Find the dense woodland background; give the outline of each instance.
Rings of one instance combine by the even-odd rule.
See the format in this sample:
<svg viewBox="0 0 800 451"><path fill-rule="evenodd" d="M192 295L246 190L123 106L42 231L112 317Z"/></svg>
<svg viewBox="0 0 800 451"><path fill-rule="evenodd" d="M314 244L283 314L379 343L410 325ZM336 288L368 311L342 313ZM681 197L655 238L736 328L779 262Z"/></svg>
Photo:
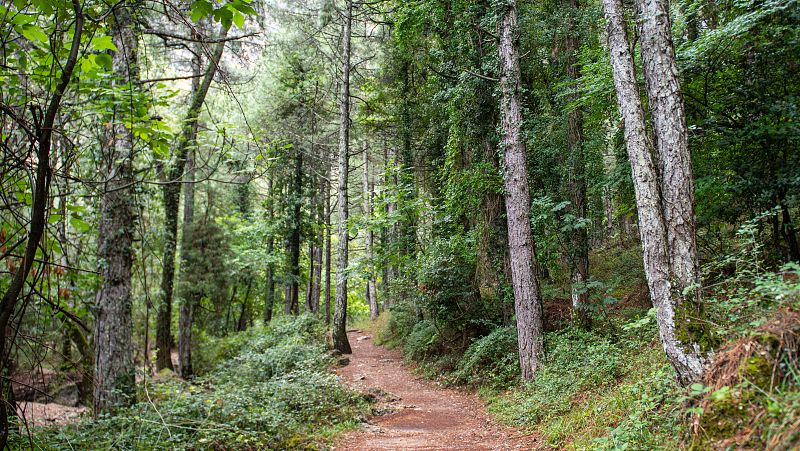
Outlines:
<svg viewBox="0 0 800 451"><path fill-rule="evenodd" d="M475 387L500 420L536 433L552 448L659 449L795 448L800 445L800 243L800 8L795 0L517 0L252 0L4 0L0 7L0 147L2 151L0 202L0 352L0 437L5 447L39 449L200 449L321 448L371 410L367 401L338 382L328 369L348 347L346 328L372 328L383 345L401 347L422 373L445 383ZM17 407L35 402L88 407L85 418L60 427L34 426Z"/></svg>

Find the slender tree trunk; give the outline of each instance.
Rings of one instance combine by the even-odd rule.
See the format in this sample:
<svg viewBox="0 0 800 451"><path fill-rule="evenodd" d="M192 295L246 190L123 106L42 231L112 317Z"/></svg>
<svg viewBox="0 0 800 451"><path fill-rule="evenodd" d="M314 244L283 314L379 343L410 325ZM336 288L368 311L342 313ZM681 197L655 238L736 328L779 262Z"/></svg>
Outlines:
<svg viewBox="0 0 800 451"><path fill-rule="evenodd" d="M385 304L384 308L387 309L393 305L394 301L391 291L391 284L396 276L396 268L393 260L396 253L398 234L397 218L395 218L397 211L397 203L392 199L387 206L387 215L391 220L391 224L387 233L389 251L387 256L388 260L386 264L386 279L387 293L384 298ZM398 163L397 158L397 150L394 146L390 146L387 150L386 166L389 172L386 183L389 190L397 192L399 180L397 174Z"/></svg>
<svg viewBox="0 0 800 451"><path fill-rule="evenodd" d="M239 316L237 322L237 331L240 332L247 330L249 311L250 297L252 285L253 278L249 276L247 284L244 298L242 302Z"/></svg>
<svg viewBox="0 0 800 451"><path fill-rule="evenodd" d="M163 186L163 202L165 211L164 248L161 288L163 299L158 309L156 333L156 342L157 356L156 365L157 371L166 368L173 369L170 353L172 342L171 327L175 269L175 260L177 240L178 213L181 189L181 185L178 181L182 178L188 150L196 144L197 132L197 122L209 88L218 68L218 65L224 49L224 42L220 42L215 46L202 80L197 90L194 94L184 120L181 135L176 145L174 162L167 175L167 182ZM223 39L227 34L227 29L223 27L221 35Z"/></svg>
<svg viewBox="0 0 800 451"><path fill-rule="evenodd" d="M348 205L349 150L350 104L350 57L352 14L353 6L352 0L347 0L342 35L342 68L341 89L339 102L340 114L340 120L338 154L338 186L337 190L338 206L338 236L337 259L336 287L335 294L336 298L332 336L334 348L344 354L352 353L346 332L347 309L348 255L349 242L348 221L349 214Z"/></svg>
<svg viewBox="0 0 800 451"><path fill-rule="evenodd" d="M634 3L637 11L641 53L655 141L656 156L661 177L660 186L663 198L663 208L674 293L685 301L694 314L700 314L700 283L696 249L696 239L694 209L694 188L690 154L688 147L688 132L671 34L668 0L636 0Z"/></svg>
<svg viewBox="0 0 800 451"><path fill-rule="evenodd" d="M363 146L363 156L364 160L363 167L363 206L366 229L365 243L367 262L367 276L366 297L369 307L371 320L375 320L379 312L379 306L377 298L376 282L373 263L374 255L373 249L374 243L374 233L369 223L372 215L372 201L373 191L369 173L369 148L366 140Z"/></svg>
<svg viewBox="0 0 800 451"><path fill-rule="evenodd" d="M289 312L296 315L300 313L299 294L300 272L300 267L299 262L300 258L301 224L302 219L301 212L302 183L303 157L302 152L296 148L295 163L295 172L291 197L293 213L292 216L292 226L289 243L289 250L291 273L289 296Z"/></svg>
<svg viewBox="0 0 800 451"><path fill-rule="evenodd" d="M268 261L266 270L264 320L265 326L272 320L275 296L275 288L274 265L272 261L272 257L274 250L274 239L271 230L267 240L267 253ZM270 173L268 180L267 218L270 228L274 222L274 201L273 184L274 174Z"/></svg>
<svg viewBox="0 0 800 451"><path fill-rule="evenodd" d="M306 310L312 313L316 312L313 300L313 290L315 269L315 261L314 257L315 251L315 246L312 240L309 240L308 247L308 257L309 261L308 274L309 278L307 283L306 292ZM312 210L313 208L313 202L312 204Z"/></svg>
<svg viewBox="0 0 800 451"><path fill-rule="evenodd" d="M543 333L542 314L535 258L535 244L530 225L530 199L526 159L526 150L522 135L522 119L520 107L520 73L517 40L517 13L515 0L507 0L501 7L498 21L501 100L502 146L505 164L504 176L509 245L517 322L519 355L522 377L526 380L533 379L543 352Z"/></svg>
<svg viewBox="0 0 800 451"><path fill-rule="evenodd" d="M193 375L191 349L192 345L192 334L193 318L196 300L195 290L184 283L182 298L179 309L178 340L178 362L180 375L184 378L189 378ZM188 153L185 171L183 233L181 245L181 272L184 278L192 269L188 267L189 263L188 254L192 246L192 242L195 192L194 187L194 149Z"/></svg>
<svg viewBox="0 0 800 451"><path fill-rule="evenodd" d="M61 76L52 94L38 131L37 142L37 161L35 182L33 187L29 226L23 259L13 276L0 302L0 357L2 365L0 372L0 449L6 449L9 430L9 416L15 415L15 403L9 377L12 359L13 335L9 333L8 326L15 311L17 302L34 263L37 250L46 226L47 201L51 179L50 154L52 143L52 132L62 99L70 83L79 54L84 22L83 10L78 0L73 0L72 4L75 16L74 30L69 54L63 67Z"/></svg>
<svg viewBox="0 0 800 451"><path fill-rule="evenodd" d="M324 247L325 269L324 296L324 313L326 326L331 323L331 270L332 265L331 258L332 254L331 235L331 227L332 229L331 218L330 189L330 179L328 178L324 183L323 193L324 201ZM327 174L330 175L330 169Z"/></svg>
<svg viewBox="0 0 800 451"><path fill-rule="evenodd" d="M98 242L98 257L103 263L100 267L103 282L96 298L94 342L95 348L94 401L94 413L112 412L114 408L132 403L135 399L135 371L132 352L132 321L131 270L133 262L133 238L135 227L136 208L134 198L133 178L134 141L132 133L125 124L131 117L130 109L138 102L137 93L133 88L138 78L138 37L134 31L133 14L133 5L125 5L114 13L113 39L117 49L112 58L115 79L113 83L116 88L123 90L126 85L132 89L120 94L123 100L114 111L114 117L105 137L103 165L104 188L102 197L101 218Z"/></svg>
<svg viewBox="0 0 800 451"><path fill-rule="evenodd" d="M185 170L183 234L181 245L181 275L184 280L182 298L179 309L178 336L178 367L179 373L185 380L193 376L192 358L191 354L192 344L192 332L194 311L197 300L195 291L186 280L190 270L188 257L192 242L194 215L195 187L194 183L195 177L195 148L188 151ZM195 54L192 60L193 71L192 90L192 95L199 89L200 77L202 73L202 46L198 42L195 46Z"/></svg>
<svg viewBox="0 0 800 451"><path fill-rule="evenodd" d="M796 262L800 261L800 246L798 243L797 234L797 230L794 225L789 214L789 209L785 204L781 206L783 219L783 224L786 230L786 234L789 251L789 260Z"/></svg>
<svg viewBox="0 0 800 451"><path fill-rule="evenodd" d="M313 306L313 311L318 314L321 312L320 300L322 287L323 246L325 234L324 234L324 209L323 205L325 192L324 187L324 181L322 181L317 196L318 201L315 203L316 217L319 224L323 224L323 227L319 228L315 243L313 247L313 269L311 291L311 303Z"/></svg>
<svg viewBox="0 0 800 451"><path fill-rule="evenodd" d="M664 217L656 162L653 156L651 143L646 132L643 109L636 80L634 61L630 50L622 7L621 0L604 0L603 5L607 21L608 43L619 107L625 126L625 139L631 164L639 221L639 227L643 250L644 267L653 303L656 308L660 337L668 358L677 371L679 380L685 384L700 377L703 362L696 345L684 342L676 326L677 319L685 323L686 318L676 318L676 310L680 308L679 297L673 295L673 287L671 282L666 225Z"/></svg>
<svg viewBox="0 0 800 451"><path fill-rule="evenodd" d="M568 155L568 188L570 199L569 211L576 218L584 221L587 215L586 200L586 165L583 134L583 113L581 107L576 107L569 112L567 137ZM588 315L585 308L588 301L588 294L584 286L588 280L589 264L589 245L588 228L583 226L570 231L570 247L568 254L571 278L571 298L576 318L581 324L588 325ZM580 48L579 33L576 23L576 17L578 13L578 0L565 0L569 13L565 46L567 70L567 75L572 83L577 84L581 74L581 69L578 63L576 55ZM577 93L570 96L569 101L575 101L578 97Z"/></svg>

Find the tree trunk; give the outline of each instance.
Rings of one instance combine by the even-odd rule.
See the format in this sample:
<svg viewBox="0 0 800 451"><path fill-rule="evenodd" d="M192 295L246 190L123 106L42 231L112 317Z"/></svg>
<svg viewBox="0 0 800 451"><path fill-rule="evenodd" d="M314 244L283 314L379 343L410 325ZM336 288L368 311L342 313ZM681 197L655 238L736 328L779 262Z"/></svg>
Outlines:
<svg viewBox="0 0 800 451"><path fill-rule="evenodd" d="M570 199L569 211L578 221L584 221L587 215L586 200L586 165L583 134L583 118L582 109L578 106L569 112L567 141L568 153L568 188ZM570 247L568 254L571 278L571 296L575 318L580 324L587 325L589 318L585 307L588 301L588 293L585 288L589 270L589 250L588 227L582 226L571 230L569 239ZM578 0L565 0L569 13L565 46L567 73L571 83L577 84L581 74L576 55L580 48L579 33L576 24L576 17L578 13ZM577 100L578 94L574 93L568 97L571 102Z"/></svg>
<svg viewBox="0 0 800 451"><path fill-rule="evenodd" d="M342 72L340 97L339 101L340 117L338 152L338 186L337 190L338 206L338 236L337 259L336 287L335 294L336 298L332 336L334 348L344 354L352 353L346 332L347 307L348 257L349 238L348 221L349 130L350 124L349 110L350 104L350 63L351 29L353 4L352 0L346 0L346 6L342 36Z"/></svg>
<svg viewBox="0 0 800 451"><path fill-rule="evenodd" d="M317 223L323 225L318 231L315 244L313 247L313 269L311 291L311 302L314 312L318 314L321 312L320 300L322 287L323 246L325 234L324 233L324 209L323 205L325 192L324 187L324 181L322 181L318 191L317 200L315 204Z"/></svg>
<svg viewBox="0 0 800 451"><path fill-rule="evenodd" d="M374 242L374 233L369 223L372 215L372 201L373 191L369 173L369 148L367 142L364 142L363 153L364 160L363 167L363 205L366 231L365 242L367 265L367 276L366 297L370 311L370 317L372 321L377 318L379 311L376 288L376 282L373 264L374 254L373 250Z"/></svg>
<svg viewBox="0 0 800 451"><path fill-rule="evenodd" d="M181 303L179 309L178 340L178 362L180 375L185 379L189 378L193 375L191 351L193 318L196 300L195 290L184 283ZM187 159L185 172L183 234L181 246L181 272L184 276L193 269L188 267L189 263L188 254L192 245L194 206L194 150L190 150Z"/></svg>
<svg viewBox="0 0 800 451"><path fill-rule="evenodd" d="M264 320L265 326L272 320L275 296L275 288L274 265L272 261L272 255L274 251L274 239L271 230L267 240L267 255L268 261L266 270ZM274 175L270 174L268 180L267 219L271 227L274 221L274 202L273 183Z"/></svg>
<svg viewBox="0 0 800 451"><path fill-rule="evenodd" d="M635 0L640 38L640 46L653 129L656 154L659 170L668 248L674 292L693 314L701 314L699 274L696 252L696 239L694 209L694 188L690 154L688 147L688 132L671 34L669 8L666 0Z"/></svg>
<svg viewBox="0 0 800 451"><path fill-rule="evenodd" d="M607 19L608 44L619 107L625 126L625 139L632 171L643 251L644 266L650 292L657 314L660 337L668 358L677 371L679 380L685 384L697 379L702 371L703 362L695 345L682 342L676 329L676 320L684 323L686 318L676 317L676 311L680 311L679 297L672 297L673 292L670 274L666 227L662 209L662 202L656 165L650 141L646 133L643 110L636 81L634 61L630 50L622 7L621 0L603 0L604 12Z"/></svg>
<svg viewBox="0 0 800 451"><path fill-rule="evenodd" d="M63 97L70 83L79 54L83 32L84 18L80 3L74 0L72 4L75 15L74 30L69 54L63 67L61 76L51 96L40 127L38 127L36 176L33 188L29 227L22 262L15 272L0 302L0 357L2 365L0 372L5 376L11 372L11 352L13 345L13 336L8 333L8 327L28 275L33 267L37 250L45 229L49 188L51 179L50 154L52 143L52 132ZM0 376L0 432L0 449L5 449L7 445L9 426L9 416L15 415L15 403L9 378Z"/></svg>
<svg viewBox="0 0 800 451"><path fill-rule="evenodd" d="M324 201L324 245L325 271L324 294L324 313L326 326L331 322L331 270L332 265L331 258L332 254L331 243L331 227L332 229L331 218L330 189L330 178L324 181L323 193ZM327 174L330 175L330 169Z"/></svg>
<svg viewBox="0 0 800 451"><path fill-rule="evenodd" d="M387 256L386 271L386 279L385 284L387 288L384 298L384 309L387 309L395 303L391 291L391 285L396 277L396 269L393 258L396 251L398 232L397 218L395 218L397 210L397 203L392 199L387 206L387 216L390 218L391 224L387 232L389 255ZM398 163L397 158L397 150L393 145L387 148L387 171L389 172L386 183L389 190L393 190L397 192L399 180L397 174Z"/></svg>
<svg viewBox="0 0 800 451"><path fill-rule="evenodd" d="M520 74L517 44L517 13L515 0L509 0L500 7L498 23L501 101L502 145L505 164L504 178L510 255L517 322L519 357L523 380L532 380L543 352L543 339L542 310L539 294L535 257L535 246L530 223L530 199L526 160L526 150L522 135L522 120L520 108Z"/></svg>
<svg viewBox="0 0 800 451"><path fill-rule="evenodd" d="M167 175L167 182L163 186L163 202L165 214L163 263L161 286L163 298L158 310L156 333L156 342L157 356L156 365L157 371L166 368L173 369L170 353L172 342L171 330L173 293L174 289L175 259L177 239L178 212L181 188L179 181L183 175L188 150L196 145L197 131L197 121L211 83L217 71L219 62L224 49L224 42L220 42L215 46L204 75L200 84L192 97L190 105L185 117L181 134L176 145L174 162ZM221 38L227 36L227 29L222 27Z"/></svg>
<svg viewBox="0 0 800 451"><path fill-rule="evenodd" d="M106 131L102 169L104 179L98 247L102 284L96 298L94 342L95 348L94 403L94 413L111 412L117 407L131 404L135 399L135 370L132 352L132 321L131 270L133 262L133 242L136 212L133 181L134 138L129 128L124 125L131 117L131 112L126 110L125 105L135 105L137 93L133 88L138 78L138 38L134 29L132 5L119 8L114 15L113 40L118 50L113 54L114 84L118 90L130 85L131 89L121 94L125 100L117 103L111 125Z"/></svg>
<svg viewBox="0 0 800 451"><path fill-rule="evenodd" d="M296 148L295 163L295 171L291 199L293 211L292 218L292 228L290 233L289 246L290 265L291 269L289 289L288 312L297 315L300 313L299 295L300 269L299 261L300 257L301 225L302 218L301 213L302 182L303 158L302 152Z"/></svg>

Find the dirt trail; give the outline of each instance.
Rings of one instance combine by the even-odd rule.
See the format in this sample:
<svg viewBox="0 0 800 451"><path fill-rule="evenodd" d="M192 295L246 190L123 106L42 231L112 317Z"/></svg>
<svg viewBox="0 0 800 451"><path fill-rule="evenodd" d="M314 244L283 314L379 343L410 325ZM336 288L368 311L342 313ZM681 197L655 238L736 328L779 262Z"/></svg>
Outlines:
<svg viewBox="0 0 800 451"><path fill-rule="evenodd" d="M403 365L401 353L376 346L372 343L371 334L354 331L348 333L353 354L348 356L350 363L336 371L349 385L362 392L374 395L378 398L378 410L383 410L383 415L370 417L366 426L358 431L348 434L339 441L336 449L360 451L384 450L511 450L537 448L535 437L521 435L515 430L498 425L486 413L482 404L474 394L441 387L432 382L417 378Z"/></svg>

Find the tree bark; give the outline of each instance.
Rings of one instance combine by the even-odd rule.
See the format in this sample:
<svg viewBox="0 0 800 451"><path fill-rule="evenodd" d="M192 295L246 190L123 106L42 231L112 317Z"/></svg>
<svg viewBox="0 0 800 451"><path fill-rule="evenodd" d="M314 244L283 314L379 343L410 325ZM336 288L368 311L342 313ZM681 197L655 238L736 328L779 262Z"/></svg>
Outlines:
<svg viewBox="0 0 800 451"><path fill-rule="evenodd" d="M526 149L522 134L522 119L520 105L520 73L517 40L517 13L515 0L509 0L500 6L498 25L500 70L502 142L505 164L504 177L509 246L517 323L519 355L522 377L526 380L533 379L543 352L543 339L542 310L539 294L535 256L535 244L530 225L530 199L526 159Z"/></svg>
<svg viewBox="0 0 800 451"><path fill-rule="evenodd" d="M300 260L301 223L302 219L301 210L303 157L301 150L296 148L295 163L295 172L292 187L292 193L290 197L292 204L292 228L290 233L289 244L290 267L291 269L289 289L288 312L297 315L300 313L299 293L300 271L299 258Z"/></svg>
<svg viewBox="0 0 800 451"><path fill-rule="evenodd" d="M370 311L370 319L375 320L379 313L379 306L377 298L376 282L373 264L374 254L373 248L374 244L374 233L369 223L372 215L372 201L373 191L369 173L369 148L366 140L363 145L363 206L366 230L365 243L367 263L367 274L366 297Z"/></svg>
<svg viewBox="0 0 800 451"><path fill-rule="evenodd" d="M334 348L344 354L352 353L346 332L347 309L348 255L349 240L348 223L348 214L349 136L350 119L349 115L350 101L350 57L352 14L353 6L352 0L347 0L342 35L342 69L341 88L339 101L340 117L338 152L338 186L337 190L338 206L338 236L336 286L335 294L336 298L332 335Z"/></svg>
<svg viewBox="0 0 800 451"><path fill-rule="evenodd" d="M204 101L217 70L224 48L224 41L215 46L202 80L192 98L184 120L181 135L176 145L174 161L167 174L167 180L162 189L165 217L163 262L161 286L163 298L157 313L156 347L157 353L156 365L157 371L165 368L173 369L170 353L172 342L171 327L175 269L175 260L177 240L178 213L181 188L180 181L183 175L188 150L196 145L197 131L197 123ZM223 39L227 34L227 29L223 27L221 35Z"/></svg>
<svg viewBox="0 0 800 451"><path fill-rule="evenodd" d="M193 374L191 350L192 346L192 333L193 319L196 301L194 290L185 285L179 311L178 338L178 356L179 374L185 379L190 378ZM188 153L185 171L183 233L181 248L181 271L184 276L193 269L188 267L189 263L188 254L192 245L193 222L194 212L194 149Z"/></svg>
<svg viewBox="0 0 800 451"><path fill-rule="evenodd" d="M112 82L116 89L126 91L118 93L125 101L115 103L114 116L108 129L103 145L102 169L104 181L98 242L98 254L103 282L96 298L94 341L95 350L94 395L94 414L112 412L115 408L131 404L135 399L135 370L132 352L132 321L131 270L133 262L133 240L136 214L133 171L134 139L132 132L125 124L131 117L131 112L126 110L125 105L133 106L137 101L138 92L135 88L139 76L138 63L138 37L134 30L133 5L124 5L114 13L113 40L117 49L112 59L115 78Z"/></svg>
<svg viewBox="0 0 800 451"><path fill-rule="evenodd" d="M583 140L583 112L579 106L569 111L567 140L568 154L568 188L570 200L568 211L578 220L583 221L587 217L586 198L586 163ZM589 246L588 227L582 226L571 230L569 239L570 247L568 254L571 278L571 296L575 317L580 324L588 325L589 317L585 307L588 301L588 294L585 287L589 274ZM581 70L576 55L580 48L579 33L576 23L576 17L578 13L578 0L565 0L569 13L565 46L567 73L570 82L576 85L581 75ZM578 94L574 93L568 97L571 102L577 100Z"/></svg>
<svg viewBox="0 0 800 451"><path fill-rule="evenodd" d="M640 45L646 89L648 96L661 189L673 288L675 295L679 296L695 314L700 314L700 283L696 249L696 239L694 209L694 188L690 154L688 147L688 132L671 34L668 0L635 0L640 38Z"/></svg>
<svg viewBox="0 0 800 451"><path fill-rule="evenodd" d="M272 255L274 251L274 237L271 230L267 239L267 255L268 261L266 270L265 293L264 324L266 325L272 320L275 296L275 288L274 265L272 259ZM267 189L268 193L267 204L267 218L268 224L272 225L274 221L274 201L273 184L274 174L270 173L268 180L268 185Z"/></svg>
<svg viewBox="0 0 800 451"><path fill-rule="evenodd" d="M331 236L331 227L332 229L331 218L330 189L330 177L324 181L323 193L324 203L324 247L325 269L324 296L324 313L326 326L331 323L331 294L332 290L331 283L331 270L332 264L331 259L332 255ZM330 169L327 174L330 175Z"/></svg>
<svg viewBox="0 0 800 451"><path fill-rule="evenodd" d="M625 124L625 139L632 171L643 251L644 266L650 292L657 314L660 338L668 358L676 370L681 383L686 384L697 379L702 371L703 362L696 344L683 342L676 327L676 319L683 322L687 318L676 318L676 310L680 308L680 298L673 295L670 271L666 224L664 217L658 174L651 144L646 132L643 109L636 80L634 61L630 50L621 0L603 0L603 6L607 22L608 44L619 109Z"/></svg>
<svg viewBox="0 0 800 451"><path fill-rule="evenodd" d="M197 301L195 291L191 288L189 282L184 283L181 303L179 309L178 336L178 371L182 378L187 379L193 376L192 355L191 356L193 319ZM185 171L183 233L181 245L181 275L185 279L192 270L189 266L189 251L192 246L192 242L195 195L195 170L194 166L195 158L195 149L190 149L187 156ZM192 96L199 89L200 77L202 73L202 46L198 42L195 46L195 53L192 60L193 73L194 77L192 81Z"/></svg>

